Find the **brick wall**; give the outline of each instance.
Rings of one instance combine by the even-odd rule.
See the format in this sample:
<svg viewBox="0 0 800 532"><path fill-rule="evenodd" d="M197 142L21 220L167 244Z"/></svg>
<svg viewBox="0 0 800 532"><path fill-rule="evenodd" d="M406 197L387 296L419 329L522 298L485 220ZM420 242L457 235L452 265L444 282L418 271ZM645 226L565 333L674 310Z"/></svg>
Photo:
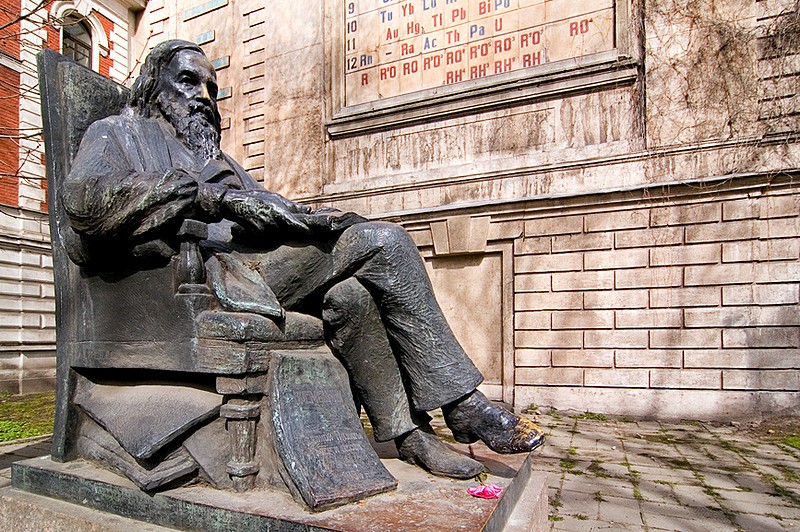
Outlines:
<svg viewBox="0 0 800 532"><path fill-rule="evenodd" d="M682 195L609 203L602 207L566 207L524 220L524 237L514 242L516 383L526 399L585 397L580 408L644 413L634 405L613 404L625 397L647 398L646 394L601 393L605 390L680 391L680 397L692 397L691 391L712 390L723 400L726 392L796 392L800 390L800 313L799 301L800 191L791 186L767 186L756 190ZM564 389L542 392L543 387Z"/></svg>
<svg viewBox="0 0 800 532"><path fill-rule="evenodd" d="M18 184L15 176L19 165L18 148L15 139L19 132L19 90L20 76L19 72L4 65L0 65L0 203L12 205L17 205ZM20 59L20 25L18 21L0 30L0 53L14 59ZM0 27L7 25L18 17L21 9L21 0L8 0L0 11Z"/></svg>
<svg viewBox="0 0 800 532"><path fill-rule="evenodd" d="M15 58L19 58L20 52L19 23L15 22L0 30L0 52L4 53ZM0 27L5 26L18 17L21 11L21 0L4 0L0 12Z"/></svg>
<svg viewBox="0 0 800 532"><path fill-rule="evenodd" d="M800 129L800 101L797 97L797 79L800 74L800 63L797 59L797 28L800 16L796 2L762 1L757 2L757 14L759 25L759 33L756 45L756 51L758 58L759 96L758 119L770 134L784 134L796 132ZM794 54L785 52L794 49Z"/></svg>
<svg viewBox="0 0 800 532"><path fill-rule="evenodd" d="M94 12L101 24L109 41L109 52L106 56L100 55L99 59L98 72L103 75L109 77L111 74L111 70L113 63L110 51L113 50L114 43L111 39L112 32L114 31L114 22L102 14L94 10Z"/></svg>
<svg viewBox="0 0 800 532"><path fill-rule="evenodd" d="M0 199L0 203L11 205L18 205L18 180L16 176L19 163L19 155L18 146L15 138L19 133L19 89L20 73L0 64Z"/></svg>

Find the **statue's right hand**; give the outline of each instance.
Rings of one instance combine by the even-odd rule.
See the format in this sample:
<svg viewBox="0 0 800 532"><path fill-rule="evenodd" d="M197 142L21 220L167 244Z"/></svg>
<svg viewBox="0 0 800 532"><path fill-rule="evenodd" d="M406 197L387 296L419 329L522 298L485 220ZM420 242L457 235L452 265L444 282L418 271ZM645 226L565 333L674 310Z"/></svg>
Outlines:
<svg viewBox="0 0 800 532"><path fill-rule="evenodd" d="M146 191L145 196L148 199L143 203L159 203L191 198L196 194L197 188L197 184L193 177L183 170L178 168L173 168L160 177L158 181L153 186L152 182L142 181L134 185Z"/></svg>
<svg viewBox="0 0 800 532"><path fill-rule="evenodd" d="M293 210L281 196L264 190L228 190L222 200L222 212L224 216L237 223L255 236L262 235L268 231L280 230L288 232L287 236L298 237L308 236L312 233L309 228Z"/></svg>

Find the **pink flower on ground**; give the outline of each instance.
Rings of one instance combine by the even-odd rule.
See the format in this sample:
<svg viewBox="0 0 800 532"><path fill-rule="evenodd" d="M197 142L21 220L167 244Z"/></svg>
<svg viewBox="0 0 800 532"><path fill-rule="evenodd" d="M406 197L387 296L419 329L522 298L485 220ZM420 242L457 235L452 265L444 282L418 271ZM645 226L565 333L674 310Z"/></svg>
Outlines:
<svg viewBox="0 0 800 532"><path fill-rule="evenodd" d="M499 498L503 490L503 488L493 484L489 484L471 488L468 488L468 492L471 496L487 499L495 499Z"/></svg>

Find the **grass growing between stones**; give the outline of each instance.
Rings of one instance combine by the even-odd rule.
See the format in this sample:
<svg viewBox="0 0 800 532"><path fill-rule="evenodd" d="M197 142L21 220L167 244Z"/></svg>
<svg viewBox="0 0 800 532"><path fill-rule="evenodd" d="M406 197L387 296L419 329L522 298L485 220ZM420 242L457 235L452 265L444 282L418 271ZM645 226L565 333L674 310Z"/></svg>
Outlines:
<svg viewBox="0 0 800 532"><path fill-rule="evenodd" d="M782 464L775 464L775 467L781 471L785 480L796 483L800 482L800 475L797 471L790 467Z"/></svg>
<svg viewBox="0 0 800 532"><path fill-rule="evenodd" d="M581 470L576 468L576 462L569 458L564 458L560 460L560 466L562 470L566 473L576 475L582 475L585 473Z"/></svg>
<svg viewBox="0 0 800 532"><path fill-rule="evenodd" d="M571 417L577 420L587 420L606 421L607 417L603 414L595 413L587 411L585 412Z"/></svg>
<svg viewBox="0 0 800 532"><path fill-rule="evenodd" d="M561 494L561 489L559 488L556 492L554 497L550 498L548 504L552 507L552 511L548 513L548 520L555 522L562 521L565 519L558 515L558 509L564 505L560 500Z"/></svg>
<svg viewBox="0 0 800 532"><path fill-rule="evenodd" d="M0 394L0 442L12 441L17 439L43 435L52 433L55 410L55 391L36 394L18 396L7 393Z"/></svg>
<svg viewBox="0 0 800 532"><path fill-rule="evenodd" d="M656 443L664 445L671 445L677 442L671 435L667 434L643 434L641 438L650 443Z"/></svg>
<svg viewBox="0 0 800 532"><path fill-rule="evenodd" d="M600 478L610 478L613 476L607 472L602 466L602 462L596 459L587 467L588 471L592 473L595 477Z"/></svg>
<svg viewBox="0 0 800 532"><path fill-rule="evenodd" d="M794 435L788 435L783 437L783 441L785 444L796 449L800 450L800 436Z"/></svg>

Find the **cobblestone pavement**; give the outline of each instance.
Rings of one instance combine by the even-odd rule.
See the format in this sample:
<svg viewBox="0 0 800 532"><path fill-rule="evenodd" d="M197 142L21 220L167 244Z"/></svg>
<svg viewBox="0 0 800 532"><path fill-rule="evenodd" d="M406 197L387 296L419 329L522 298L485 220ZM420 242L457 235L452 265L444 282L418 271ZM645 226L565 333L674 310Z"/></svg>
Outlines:
<svg viewBox="0 0 800 532"><path fill-rule="evenodd" d="M757 532L792 530L800 532L800 451L776 437L773 442L756 438L749 432L736 427L694 422L631 421L592 414L569 415L552 412L537 419L550 435L546 444L539 452L539 467L549 473L548 488L551 530L582 532L604 530L750 531Z"/></svg>
<svg viewBox="0 0 800 532"><path fill-rule="evenodd" d="M548 474L551 530L584 532L627 530L699 532L733 531L762 532L790 530L800 532L800 450L787 445L778 438L756 438L749 432L736 427L694 422L631 421L592 414L570 415L553 412L535 417L548 432L546 445L536 452L538 468ZM16 460L49 454L50 441L40 440L0 445L0 487L10 484L10 464ZM441 430L440 415L433 423Z"/></svg>

